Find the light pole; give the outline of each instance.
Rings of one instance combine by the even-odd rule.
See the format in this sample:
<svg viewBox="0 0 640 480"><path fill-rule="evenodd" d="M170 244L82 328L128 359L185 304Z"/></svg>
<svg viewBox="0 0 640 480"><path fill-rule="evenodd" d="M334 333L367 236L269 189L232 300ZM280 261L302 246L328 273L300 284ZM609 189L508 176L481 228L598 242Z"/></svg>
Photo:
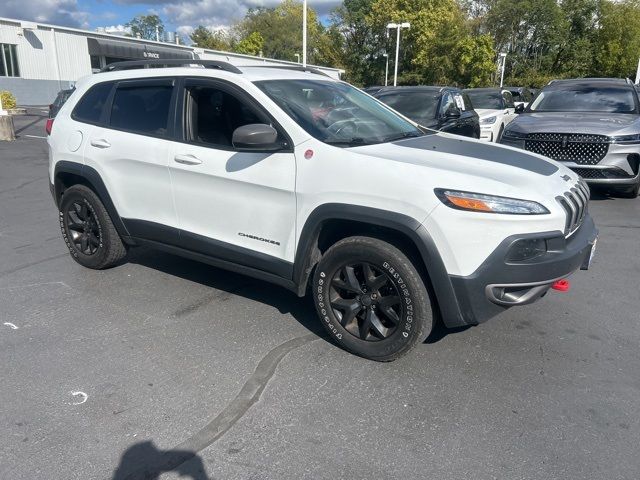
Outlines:
<svg viewBox="0 0 640 480"><path fill-rule="evenodd" d="M303 0L303 26L302 57L302 64L306 69L307 63L307 0Z"/></svg>
<svg viewBox="0 0 640 480"><path fill-rule="evenodd" d="M500 71L501 69L500 78L500 88L504 87L503 86L504 74L507 54L505 53L501 53L499 54L500 62Z"/></svg>
<svg viewBox="0 0 640 480"><path fill-rule="evenodd" d="M640 84L640 60L639 58L638 65L635 81L636 84Z"/></svg>
<svg viewBox="0 0 640 480"><path fill-rule="evenodd" d="M385 65L385 81L384 85L387 86L388 84L388 71L389 57L387 53L384 53L383 56L386 60Z"/></svg>
<svg viewBox="0 0 640 480"><path fill-rule="evenodd" d="M398 59L399 58L400 30L403 28L410 28L410 22L404 22L402 23L390 23L387 25L387 29L392 29L397 28L396 50L395 54L394 75L394 81L393 86L397 86Z"/></svg>

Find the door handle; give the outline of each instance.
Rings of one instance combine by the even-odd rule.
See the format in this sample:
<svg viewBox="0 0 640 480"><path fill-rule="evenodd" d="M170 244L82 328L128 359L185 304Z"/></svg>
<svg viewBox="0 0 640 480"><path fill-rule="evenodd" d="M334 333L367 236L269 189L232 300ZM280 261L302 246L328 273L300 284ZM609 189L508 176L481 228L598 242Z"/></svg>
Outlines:
<svg viewBox="0 0 640 480"><path fill-rule="evenodd" d="M111 145L107 140L101 139L95 139L90 141L91 145L97 148L105 149L110 147Z"/></svg>
<svg viewBox="0 0 640 480"><path fill-rule="evenodd" d="M202 160L198 159L196 156L189 154L179 154L174 157L175 162L187 165L197 165L202 164Z"/></svg>

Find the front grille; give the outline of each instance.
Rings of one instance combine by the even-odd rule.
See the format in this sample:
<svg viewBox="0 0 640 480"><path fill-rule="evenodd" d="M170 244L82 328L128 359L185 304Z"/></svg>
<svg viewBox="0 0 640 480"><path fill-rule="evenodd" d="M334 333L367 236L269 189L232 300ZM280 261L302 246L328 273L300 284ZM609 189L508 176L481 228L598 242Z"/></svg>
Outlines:
<svg viewBox="0 0 640 480"><path fill-rule="evenodd" d="M598 169L586 168L573 168L572 170L580 176L580 177L588 179L601 179L608 178L603 175L602 170Z"/></svg>
<svg viewBox="0 0 640 480"><path fill-rule="evenodd" d="M525 141L525 149L532 152L543 155L558 161L570 161L584 165L595 165L605 157L608 151L609 145L609 141L608 137L603 135L581 134L543 133L533 133L528 135Z"/></svg>
<svg viewBox="0 0 640 480"><path fill-rule="evenodd" d="M590 190L584 181L580 180L577 184L562 196L556 198L565 211L566 215L565 228L564 233L567 237L574 233L579 228L583 221L588 209L588 203L590 196Z"/></svg>

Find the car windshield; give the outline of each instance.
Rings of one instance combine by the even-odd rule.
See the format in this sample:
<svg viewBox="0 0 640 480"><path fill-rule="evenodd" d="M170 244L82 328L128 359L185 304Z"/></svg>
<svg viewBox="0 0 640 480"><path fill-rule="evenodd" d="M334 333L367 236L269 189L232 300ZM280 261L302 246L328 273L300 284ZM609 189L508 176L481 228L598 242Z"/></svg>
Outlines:
<svg viewBox="0 0 640 480"><path fill-rule="evenodd" d="M391 111L374 99L348 84L331 81L311 80L265 80L254 83L265 93L310 135L323 142L338 146L352 146L382 143L410 137L420 136L425 134L414 125Z"/></svg>
<svg viewBox="0 0 640 480"><path fill-rule="evenodd" d="M503 99L500 92L488 91L482 91L466 90L465 92L471 99L474 109L500 109L504 107L502 103Z"/></svg>
<svg viewBox="0 0 640 480"><path fill-rule="evenodd" d="M609 113L636 113L637 109L634 99L633 90L629 88L592 86L575 86L564 88L555 88L541 91L528 110L538 112L586 112Z"/></svg>
<svg viewBox="0 0 640 480"><path fill-rule="evenodd" d="M427 92L414 91L410 92L399 92L387 93L379 96L378 99L399 112L416 122L422 125L428 125L434 121L439 100L439 95L435 92Z"/></svg>

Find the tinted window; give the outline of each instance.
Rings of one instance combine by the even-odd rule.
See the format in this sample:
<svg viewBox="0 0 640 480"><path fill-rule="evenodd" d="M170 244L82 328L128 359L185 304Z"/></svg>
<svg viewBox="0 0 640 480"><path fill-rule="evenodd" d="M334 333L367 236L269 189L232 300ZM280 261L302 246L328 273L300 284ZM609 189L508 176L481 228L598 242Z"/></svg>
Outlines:
<svg viewBox="0 0 640 480"><path fill-rule="evenodd" d="M503 97L499 91L480 91L468 90L464 92L471 98L471 101L475 109L503 109Z"/></svg>
<svg viewBox="0 0 640 480"><path fill-rule="evenodd" d="M187 140L216 146L223 146L230 147L232 143L232 135L235 129L244 125L260 123L270 124L269 119L260 114L232 95L224 91L213 87L196 86L187 88Z"/></svg>
<svg viewBox="0 0 640 480"><path fill-rule="evenodd" d="M563 88L546 89L541 92L530 106L530 111L569 112L589 112L612 113L633 113L637 111L634 99L634 92L632 88L609 87L599 86L595 87L585 86L568 86Z"/></svg>
<svg viewBox="0 0 640 480"><path fill-rule="evenodd" d="M165 135L168 128L169 112L173 88L171 84L129 84L119 85L114 96L111 113L110 126L119 129L157 136Z"/></svg>
<svg viewBox="0 0 640 480"><path fill-rule="evenodd" d="M454 110L458 108L455 103L455 102L454 98L452 94L448 92L446 92L443 97L443 98L440 110L440 114L442 115L446 115L450 110Z"/></svg>
<svg viewBox="0 0 640 480"><path fill-rule="evenodd" d="M113 82L107 82L95 85L89 89L77 104L73 112L72 117L76 120L89 123L99 123L104 107L113 86Z"/></svg>
<svg viewBox="0 0 640 480"><path fill-rule="evenodd" d="M381 143L414 136L420 136L424 133L412 124L385 107L379 102L356 88L344 83L320 80L269 80L254 83L263 91L296 122L312 136L326 143L338 146L351 146Z"/></svg>
<svg viewBox="0 0 640 480"><path fill-rule="evenodd" d="M513 108L514 106L514 101L511 92L505 91L504 93L503 91L503 96L506 107L507 108Z"/></svg>
<svg viewBox="0 0 640 480"><path fill-rule="evenodd" d="M431 124L435 118L439 100L439 96L437 92L415 92L397 92L380 95L378 99L409 118L420 124Z"/></svg>

